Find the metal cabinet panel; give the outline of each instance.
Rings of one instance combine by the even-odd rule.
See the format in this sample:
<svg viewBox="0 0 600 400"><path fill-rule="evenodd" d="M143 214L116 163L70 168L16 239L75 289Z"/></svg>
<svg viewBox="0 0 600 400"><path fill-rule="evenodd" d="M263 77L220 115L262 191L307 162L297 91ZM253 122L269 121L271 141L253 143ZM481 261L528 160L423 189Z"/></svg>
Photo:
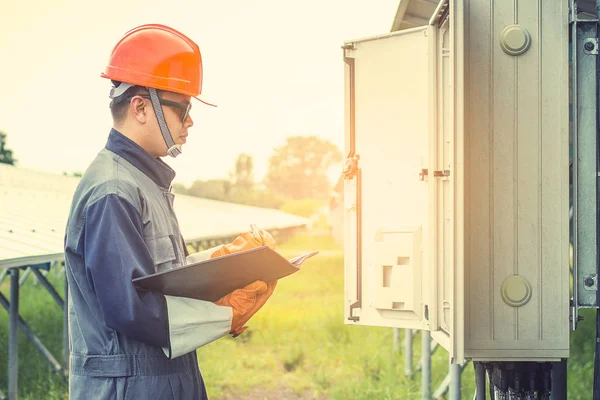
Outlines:
<svg viewBox="0 0 600 400"><path fill-rule="evenodd" d="M357 169L345 179L345 285L346 319L348 323L409 328L427 328L426 310L430 277L429 242L429 161L431 85L431 74L434 56L432 52L434 28L427 26L381 37L365 39L346 43L346 149L358 155Z"/></svg>
<svg viewBox="0 0 600 400"><path fill-rule="evenodd" d="M346 43L346 148L349 152L345 183L345 319L350 324L429 329L434 339L447 348L453 361L459 363L468 358L484 360L553 360L568 356L569 339L568 56L567 4L560 0L525 2L490 2L475 0L444 2L447 11L436 13L427 26Z"/></svg>
<svg viewBox="0 0 600 400"><path fill-rule="evenodd" d="M484 358L487 351L503 350L504 357L539 358L541 348L547 358L565 357L568 353L569 252L568 247L568 110L567 3L558 0L539 2L496 2L466 1L467 28L465 65L468 71L465 90L466 198L465 230L466 246L466 324L465 351L467 357ZM503 49L503 34L514 25L524 29L529 37L528 49L519 55L513 55ZM511 290L520 298L516 303L510 302ZM517 286L512 285L511 277L518 277Z"/></svg>

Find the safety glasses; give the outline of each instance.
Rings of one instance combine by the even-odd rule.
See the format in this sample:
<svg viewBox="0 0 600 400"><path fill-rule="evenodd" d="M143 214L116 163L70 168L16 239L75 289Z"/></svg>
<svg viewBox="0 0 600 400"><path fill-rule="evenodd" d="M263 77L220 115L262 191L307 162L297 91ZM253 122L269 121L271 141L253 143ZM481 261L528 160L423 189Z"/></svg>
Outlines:
<svg viewBox="0 0 600 400"><path fill-rule="evenodd" d="M192 106L191 102L184 103L182 102L177 102L161 98L158 99L161 105L172 107L176 109L181 119L182 125L186 121ZM148 99L152 98L148 95L140 95L138 96Z"/></svg>

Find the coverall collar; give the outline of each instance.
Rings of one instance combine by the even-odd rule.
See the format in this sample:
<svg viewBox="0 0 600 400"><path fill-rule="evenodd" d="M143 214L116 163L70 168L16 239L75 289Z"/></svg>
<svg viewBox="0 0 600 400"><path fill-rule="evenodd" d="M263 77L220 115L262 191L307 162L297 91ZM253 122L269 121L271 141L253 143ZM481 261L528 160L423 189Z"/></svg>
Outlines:
<svg viewBox="0 0 600 400"><path fill-rule="evenodd" d="M154 157L137 144L113 128L110 132L106 146L106 149L118 155L126 160L154 181L158 185L164 188L170 188L171 183L175 176L175 171L159 158Z"/></svg>

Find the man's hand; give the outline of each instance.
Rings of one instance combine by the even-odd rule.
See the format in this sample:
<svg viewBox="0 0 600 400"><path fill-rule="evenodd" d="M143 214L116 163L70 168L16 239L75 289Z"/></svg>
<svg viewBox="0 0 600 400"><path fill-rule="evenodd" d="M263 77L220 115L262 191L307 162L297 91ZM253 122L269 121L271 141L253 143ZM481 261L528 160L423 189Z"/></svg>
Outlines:
<svg viewBox="0 0 600 400"><path fill-rule="evenodd" d="M277 280L267 284L261 281L256 281L241 289L237 289L214 303L218 305L232 307L233 313L232 329L230 332L235 338L244 331L247 327L243 326L266 302L273 293L277 284ZM273 250L275 249L275 241L272 235L263 229L259 230L252 226L252 230L241 234L232 242L218 247L211 255L210 258L218 257L266 245Z"/></svg>
<svg viewBox="0 0 600 400"><path fill-rule="evenodd" d="M214 303L218 305L231 307L233 311L232 328L230 332L235 337L242 333L247 327L243 326L266 302L272 294L277 284L277 280L268 284L261 281L256 281L241 289L237 289Z"/></svg>

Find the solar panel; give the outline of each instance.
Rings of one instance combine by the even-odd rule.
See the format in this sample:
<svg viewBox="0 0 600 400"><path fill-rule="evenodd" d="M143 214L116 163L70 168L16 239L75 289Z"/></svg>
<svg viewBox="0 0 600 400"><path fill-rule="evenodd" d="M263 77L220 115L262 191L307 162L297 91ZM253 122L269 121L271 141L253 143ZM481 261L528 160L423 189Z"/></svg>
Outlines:
<svg viewBox="0 0 600 400"><path fill-rule="evenodd" d="M5 268L19 259L27 260L34 259L40 261L44 256L48 256L48 261L56 259L56 255L63 252L65 228L72 197L80 178L30 170L4 164L0 164L0 265ZM263 229L272 230L306 226L309 221L305 218L289 214L276 210L231 203L183 195L176 195L174 206L185 241L205 240L234 236L249 229L249 224L255 224Z"/></svg>

